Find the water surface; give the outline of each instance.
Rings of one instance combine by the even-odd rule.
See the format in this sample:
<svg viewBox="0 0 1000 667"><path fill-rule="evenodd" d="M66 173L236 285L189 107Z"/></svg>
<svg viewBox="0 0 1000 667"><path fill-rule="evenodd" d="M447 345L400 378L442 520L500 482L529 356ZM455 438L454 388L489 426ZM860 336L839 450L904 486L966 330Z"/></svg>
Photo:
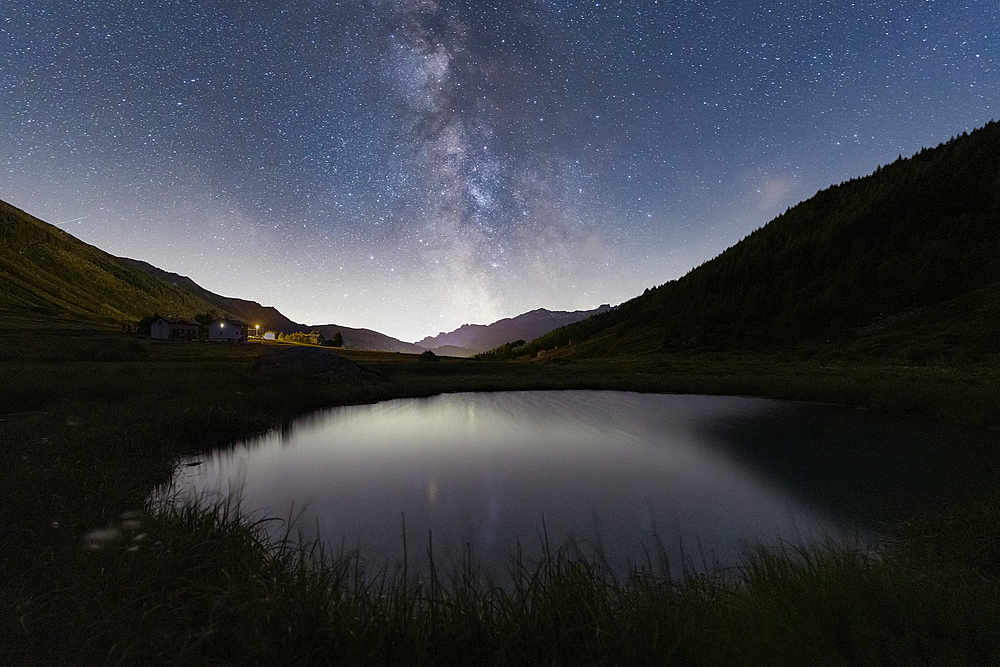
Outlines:
<svg viewBox="0 0 1000 667"><path fill-rule="evenodd" d="M200 460L201 465L180 468L175 487L189 493L240 492L245 509L267 516L297 517L296 529L305 539L321 538L334 551L357 552L367 565L396 567L403 561L405 528L407 563L412 572L426 567L430 546L436 563L458 563L470 557L490 570L506 567L519 551L526 561L572 541L585 555L601 557L620 572L632 566L662 568L665 559L675 571L685 565L699 569L733 565L751 545L804 545L830 540L847 542L869 528L862 519L879 497L871 460L824 462L831 452L844 451L848 459L876 446L886 448L886 437L912 443L908 429L852 411L754 398L643 394L599 390L452 394L330 409L298 419L289 429L269 433ZM895 471L907 456L895 453L899 461L885 463ZM275 522L271 532L280 536L285 528Z"/></svg>

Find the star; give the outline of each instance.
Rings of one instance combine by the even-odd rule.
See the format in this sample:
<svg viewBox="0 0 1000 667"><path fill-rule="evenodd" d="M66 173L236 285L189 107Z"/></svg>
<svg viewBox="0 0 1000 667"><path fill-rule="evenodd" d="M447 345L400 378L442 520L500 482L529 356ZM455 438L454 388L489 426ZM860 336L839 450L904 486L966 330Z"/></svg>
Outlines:
<svg viewBox="0 0 1000 667"><path fill-rule="evenodd" d="M101 249L189 276L208 290L272 304L297 321L367 327L410 341L468 321L486 323L540 307L569 311L622 302L705 261L817 191L994 120L1000 9L993 3L860 3L820 0L809 5L764 0L752 5L693 0L685 3L408 0L348 4L301 0L279 6L221 0L211 6L35 1L13 4L0 23L0 197L44 219L56 221Z"/></svg>

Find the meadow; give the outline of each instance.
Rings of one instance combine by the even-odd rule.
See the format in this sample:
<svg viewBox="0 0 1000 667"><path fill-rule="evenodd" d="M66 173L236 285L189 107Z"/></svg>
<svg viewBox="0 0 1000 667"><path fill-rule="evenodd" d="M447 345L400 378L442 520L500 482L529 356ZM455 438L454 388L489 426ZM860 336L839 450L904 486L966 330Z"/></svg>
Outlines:
<svg viewBox="0 0 1000 667"><path fill-rule="evenodd" d="M262 522L288 519L245 515L233 499L199 507L155 507L147 500L155 488L171 478L177 457L289 423L296 415L318 408L456 391L588 389L751 395L842 404L868 410L918 415L997 428L1000 387L997 358L928 360L918 365L820 356L710 352L578 360L555 353L541 360L507 362L449 359L427 363L415 355L341 351L377 374L321 380L296 371L264 375L252 371L263 346L154 341L119 331L25 316L4 318L0 362L0 662L7 664L918 664L994 664L1000 654L1000 502L994 470L937 502L936 510L886 527L886 540L861 551L826 549L750 553L742 567L718 573L653 569L618 578L566 545L550 545L545 558L529 563L512 554L513 588L495 587L472 567L403 577L398 571L363 572L349 554L335 559L325 545L297 543L291 528L283 542L263 538Z"/></svg>

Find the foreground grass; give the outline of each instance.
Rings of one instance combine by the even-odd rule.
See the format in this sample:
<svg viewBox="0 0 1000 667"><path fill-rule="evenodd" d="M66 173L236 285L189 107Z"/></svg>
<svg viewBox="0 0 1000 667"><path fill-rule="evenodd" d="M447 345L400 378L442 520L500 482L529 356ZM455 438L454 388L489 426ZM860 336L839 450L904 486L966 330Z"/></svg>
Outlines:
<svg viewBox="0 0 1000 667"><path fill-rule="evenodd" d="M833 665L993 664L1000 653L999 592L989 570L918 558L904 548L886 545L880 552L832 551L757 552L736 571L671 579L643 573L616 580L600 565L565 552L513 568L513 586L497 587L468 569L446 576L405 578L361 572L351 557L327 559L319 548L265 540L262 525L224 502L213 506L173 508L151 516L130 515L94 537L70 587L29 605L29 624L44 618L27 661L31 663L69 659L77 664L450 664L513 665L526 664Z"/></svg>
<svg viewBox="0 0 1000 667"><path fill-rule="evenodd" d="M304 410L449 391L578 388L747 394L832 402L995 425L999 392L995 365L918 367L703 355L684 358L620 358L595 364L554 358L545 363L510 364L452 360L424 364L405 354L349 353L382 376L329 382L291 374L262 378L250 372L257 347L158 342L68 326L10 329L0 350L0 485L0 662L7 664L182 664L228 662L234 664L441 664L633 663L720 664L990 664L1000 653L997 620L1000 506L989 492L958 499L933 516L899 526L893 542L875 552L757 553L740 571L671 581L647 574L615 581L599 565L562 554L518 568L514 589L498 589L471 572L447 573L423 582L360 572L350 558L331 561L316 550L262 540L261 526L228 505L149 512L150 490L169 479L176 455L282 425Z"/></svg>

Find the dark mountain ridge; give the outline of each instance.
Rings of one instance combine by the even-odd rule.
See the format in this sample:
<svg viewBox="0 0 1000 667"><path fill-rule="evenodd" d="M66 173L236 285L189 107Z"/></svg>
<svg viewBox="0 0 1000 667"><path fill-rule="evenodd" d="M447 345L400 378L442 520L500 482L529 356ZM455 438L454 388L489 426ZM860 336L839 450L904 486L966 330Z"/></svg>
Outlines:
<svg viewBox="0 0 1000 667"><path fill-rule="evenodd" d="M224 297L203 288L188 277L160 269L144 261L127 258L119 258L126 264L140 271L197 296L220 310L231 314L252 327L259 324L262 332L268 330L284 333L292 333L304 330L304 325L293 322L272 306L264 306L257 302L231 297Z"/></svg>
<svg viewBox="0 0 1000 667"><path fill-rule="evenodd" d="M318 330L327 339L332 338L337 331L341 332L344 342L344 346L353 349L408 353L421 353L426 349L410 343L408 343L379 332L364 328L355 328L332 324L308 327L309 330Z"/></svg>
<svg viewBox="0 0 1000 667"><path fill-rule="evenodd" d="M991 122L982 128L876 169L874 173L832 186L790 209L727 250L678 279L650 289L616 309L549 333L519 349L517 356L563 348L573 341L576 355L637 354L711 348L779 349L812 344L857 343L860 336L889 355L918 327L938 349L934 354L997 350L1000 295L1000 123Z"/></svg>
<svg viewBox="0 0 1000 667"><path fill-rule="evenodd" d="M576 322L611 309L610 305L605 304L596 309L584 311L552 311L541 308L510 318L505 318L488 325L466 324L451 332L443 332L433 337L427 337L417 342L419 346L430 349L446 346L455 346L475 353L487 351L505 343L520 340L531 340L562 326Z"/></svg>

